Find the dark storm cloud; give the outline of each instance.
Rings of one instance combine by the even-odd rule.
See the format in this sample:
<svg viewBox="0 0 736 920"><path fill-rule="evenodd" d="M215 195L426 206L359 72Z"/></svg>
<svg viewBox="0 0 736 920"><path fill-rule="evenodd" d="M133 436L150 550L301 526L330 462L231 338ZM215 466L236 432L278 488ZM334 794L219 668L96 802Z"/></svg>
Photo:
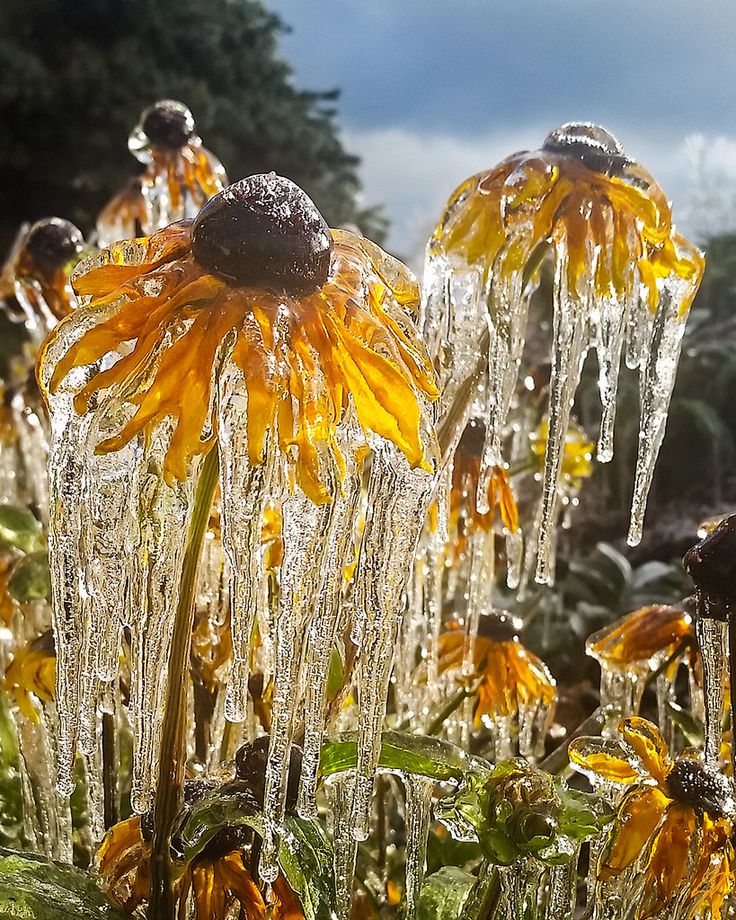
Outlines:
<svg viewBox="0 0 736 920"><path fill-rule="evenodd" d="M283 47L304 85L343 88L341 116L349 128L384 127L441 128L472 136L493 127L542 121L558 122L572 116L650 125L658 130L679 132L684 119L690 131L725 130L736 121L736 4L731 0L709 0L703 3L672 0L444 0L275 0L273 6L294 29Z"/></svg>

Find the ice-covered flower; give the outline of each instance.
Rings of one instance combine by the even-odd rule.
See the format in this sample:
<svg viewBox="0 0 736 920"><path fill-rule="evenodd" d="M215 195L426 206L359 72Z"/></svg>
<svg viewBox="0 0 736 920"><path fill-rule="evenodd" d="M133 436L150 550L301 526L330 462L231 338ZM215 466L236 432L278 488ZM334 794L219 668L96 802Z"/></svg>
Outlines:
<svg viewBox="0 0 736 920"><path fill-rule="evenodd" d="M617 386L623 356L627 365L640 371L641 416L639 449L629 539L638 544L655 461L662 442L686 318L704 271L703 255L676 230L669 203L662 189L645 169L625 155L620 143L605 129L589 123L569 123L550 133L539 150L519 152L462 183L450 198L428 244L422 318L424 332L441 381L443 421L466 417L456 407L471 400L470 415L485 422L487 430L483 454L483 470L502 463L502 450L525 344L530 296L536 286L542 261L551 253L554 264L553 320L551 330L551 371L542 499L538 518L539 544L536 579L545 584L553 579L552 551L565 439L571 409L587 351L597 350L599 390L603 409L597 455L601 463L612 459ZM477 390L467 384L469 379L482 384Z"/></svg>
<svg viewBox="0 0 736 920"><path fill-rule="evenodd" d="M184 903L191 897L194 920L228 920L236 909L244 920L303 920L304 915L297 897L281 873L272 884L270 897L266 893L251 865L246 865L246 856L253 844L254 833L244 826L225 829L194 859L183 867L177 879L177 888ZM147 901L150 895L150 860L151 854L150 831L138 815L112 826L101 846L98 855L100 874L110 897L120 906L131 912Z"/></svg>
<svg viewBox="0 0 736 920"><path fill-rule="evenodd" d="M602 857L598 873L601 882L608 883L633 866L644 874L644 890L635 915L638 920L653 918L676 901L681 906L679 916L693 920L706 917L719 920L723 903L733 886L734 851L731 841L736 806L732 785L727 777L703 763L697 756L685 754L674 759L670 757L665 740L656 726L639 716L623 720L620 727L621 742L591 738L576 739L569 747L570 762L575 769L594 779L630 786L619 807L609 843Z"/></svg>
<svg viewBox="0 0 736 920"><path fill-rule="evenodd" d="M692 615L681 608L659 604L655 604L640 608L628 614L590 636L586 644L588 653L607 666L622 669L642 664L647 665L650 660L665 661L677 653L683 655L688 651L691 667L695 661L695 633ZM678 663L674 660L671 665L676 669Z"/></svg>
<svg viewBox="0 0 736 920"><path fill-rule="evenodd" d="M472 656L476 674L480 679L474 713L474 721L477 728L487 723L492 723L500 717L517 716L520 710L530 711L543 710L545 720L556 699L555 681L544 663L521 643L518 636L519 624L507 615L487 614L480 617L477 636L473 643ZM455 628L444 633L439 637L440 670L444 671L462 664L466 638L465 629Z"/></svg>
<svg viewBox="0 0 736 920"><path fill-rule="evenodd" d="M97 245L106 246L116 241L150 234L175 221L193 217L204 204L227 185L227 178L222 165L216 157L202 146L191 111L181 103L171 100L162 100L144 111L128 142L129 148L136 158L146 166L143 173L130 180L123 190L104 207L97 220Z"/></svg>
<svg viewBox="0 0 736 920"><path fill-rule="evenodd" d="M51 465L52 519L51 563L57 645L63 785L69 788L71 750L92 745L99 683L115 679L121 626L130 629L134 742L133 802L137 811L145 811L151 799L170 640L197 480L218 449L222 541L230 576L232 659L227 684L226 715L235 722L245 718L251 641L262 608L264 565L279 565L278 617L271 621L275 654L272 749L267 815L278 811L278 779L296 724L290 714L295 707L305 714L305 773L312 800L325 714L322 699L333 644L348 618L359 650L356 677L366 714L360 727L365 741L356 796L367 819L380 727L410 564L431 493L436 448L430 403L437 395L433 372L411 318L418 304L418 286L406 267L357 234L329 229L313 202L290 181L269 173L242 180L211 199L193 220L176 223L148 238L117 244L80 268L73 280L82 306L48 338L39 358L38 377L50 406L53 433ZM262 527L268 508L280 523L280 550L261 559ZM356 538L361 546L350 608L343 604L344 568L353 558ZM364 509L366 525L360 532L355 525Z"/></svg>
<svg viewBox="0 0 736 920"><path fill-rule="evenodd" d="M403 315L393 305L417 301L417 287L403 267L366 240L345 231L330 231L309 199L289 181L275 176L254 176L230 187L201 211L196 220L176 223L146 239L118 244L84 265L73 281L86 308L49 338L39 361L40 376L52 397L75 367L92 366L95 370L76 394L74 406L81 415L115 399L136 409L117 433L100 441L97 452L117 451L142 431L151 434L165 418L175 422L163 467L167 482L186 479L189 461L213 448L216 437L213 415L214 385L228 363L235 366L244 377L248 398L248 450L251 463L262 463L267 432L273 431L303 490L317 503L329 500L325 466L343 467L334 429L344 418L350 396L363 429L387 438L401 448L412 466L427 465L421 433L421 413L416 391L431 399L437 396L431 370ZM103 370L97 362L112 352L120 358Z"/></svg>
<svg viewBox="0 0 736 920"><path fill-rule="evenodd" d="M42 703L54 700L55 690L55 678L56 660L53 633L49 630L14 652L12 660L6 670L2 687L11 693L17 705L24 716L34 722L39 722L38 711L34 702L34 698Z"/></svg>
<svg viewBox="0 0 736 920"><path fill-rule="evenodd" d="M26 326L38 343L50 332L59 321L73 310L76 303L70 279L71 272L82 255L85 245L81 232L68 221L57 218L45 218L32 225L30 229L21 231L10 259L4 270L4 274L12 287L14 296L22 311Z"/></svg>

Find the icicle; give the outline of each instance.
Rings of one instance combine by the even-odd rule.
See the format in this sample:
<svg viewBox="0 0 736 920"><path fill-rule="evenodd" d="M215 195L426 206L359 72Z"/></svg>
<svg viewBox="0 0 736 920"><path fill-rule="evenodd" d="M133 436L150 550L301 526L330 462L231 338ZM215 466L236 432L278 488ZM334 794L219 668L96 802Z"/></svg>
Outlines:
<svg viewBox="0 0 736 920"><path fill-rule="evenodd" d="M418 901L426 867L427 842L431 815L431 802L435 781L419 776L408 774L403 777L406 796L405 807L406 835L405 858L406 862L405 887L406 907L405 920L415 920Z"/></svg>
<svg viewBox="0 0 736 920"><path fill-rule="evenodd" d="M487 531L479 530L469 536L469 573L467 593L467 607L466 634L462 669L465 676L472 676L475 672L474 652L481 616L492 611L492 594L494 582L495 554L494 544L495 540L494 531L491 529Z"/></svg>
<svg viewBox="0 0 736 920"><path fill-rule="evenodd" d="M275 626L275 661L269 753L266 768L264 805L264 832L259 872L264 881L273 882L278 874L276 837L284 815L293 726L300 697L301 672L310 620L317 604L331 515L334 504L317 506L298 490L282 502L283 558L280 569L279 605Z"/></svg>
<svg viewBox="0 0 736 920"><path fill-rule="evenodd" d="M403 455L390 443L376 439L368 489L366 522L355 579L357 611L356 636L359 640L359 659L357 667L357 685L359 704L358 764L356 773L353 833L358 841L368 837L373 780L380 751L380 734L388 693L393 655L405 602L409 573L431 494L432 476L421 469L410 469Z"/></svg>
<svg viewBox="0 0 736 920"><path fill-rule="evenodd" d="M616 738L618 734L618 726L622 719L638 713L644 688L642 675L634 671L617 669L609 666L604 661L600 661L601 671L600 694L600 703L605 722L601 732L604 737Z"/></svg>
<svg viewBox="0 0 736 920"><path fill-rule="evenodd" d="M577 867L579 850L576 850L570 861L558 865L554 865L549 869L548 896L545 914L545 920L572 920L576 906Z"/></svg>
<svg viewBox="0 0 736 920"><path fill-rule="evenodd" d="M233 645L233 655L225 705L225 717L232 722L241 722L247 714L247 693L251 636L262 596L258 589L263 576L260 547L262 518L267 497L272 461L253 466L249 461L247 429L247 390L241 373L230 367L221 377L218 404L220 455L220 486L222 498L222 540L231 575L231 629Z"/></svg>
<svg viewBox="0 0 736 920"><path fill-rule="evenodd" d="M188 534L193 495L193 480L170 487L163 482L159 470L149 465L149 472L142 477L139 497L140 543L134 576L132 602L137 605L137 622L131 626L131 689L130 708L133 739L133 768L131 788L131 807L141 815L151 807L158 763L158 748L163 715L171 638L178 601L182 563ZM153 446L149 464L154 464L163 447L160 443ZM169 675L172 680L181 680L183 675Z"/></svg>
<svg viewBox="0 0 736 920"><path fill-rule="evenodd" d="M507 585L510 590L518 589L521 579L524 549L523 533L519 529L516 533L506 533L505 539L507 572L506 577Z"/></svg>
<svg viewBox="0 0 736 920"><path fill-rule="evenodd" d="M315 614L310 626L305 667L304 734L301 779L298 807L301 814L308 817L317 815L316 789L326 710L326 690L332 655L344 627L344 620L347 612L340 599L344 584L344 562L353 539L352 526L356 516L360 492L360 479L357 469L350 469L334 499L329 522L329 535L323 565L323 582L317 601Z"/></svg>
<svg viewBox="0 0 736 920"><path fill-rule="evenodd" d="M336 912L339 920L348 920L351 911L353 879L355 871L358 843L352 832L352 808L354 797L354 774L346 773L331 778L327 784L327 788L331 804L331 816L333 837L334 871L336 898Z"/></svg>
<svg viewBox="0 0 736 920"><path fill-rule="evenodd" d="M544 868L542 864L532 857L522 857L509 867L499 867L499 875L501 886L501 902L503 906L498 916L509 919L535 916L540 905L542 888L541 881Z"/></svg>
<svg viewBox="0 0 736 920"><path fill-rule="evenodd" d="M720 752L722 736L722 724L726 678L726 663L728 659L728 622L698 615L696 622L696 635L703 662L705 721L704 755L706 763L717 767L720 762Z"/></svg>
<svg viewBox="0 0 736 920"><path fill-rule="evenodd" d="M640 425L639 444L631 510L631 521L627 541L632 547L641 541L647 499L653 476L655 463L664 437L670 401L674 385L685 326L681 313L682 304L692 297L692 284L668 278L663 280L650 338L646 347L640 367Z"/></svg>
<svg viewBox="0 0 736 920"><path fill-rule="evenodd" d="M552 360L549 407L549 423L545 457L542 498L538 515L539 527L539 542L535 580L541 584L553 584L552 561L553 557L552 532L555 528L562 455L570 417L570 412L579 380L586 348L585 338L588 322L587 312L579 291L570 291L568 285L568 259L566 242L563 238L557 245L555 253L556 259Z"/></svg>

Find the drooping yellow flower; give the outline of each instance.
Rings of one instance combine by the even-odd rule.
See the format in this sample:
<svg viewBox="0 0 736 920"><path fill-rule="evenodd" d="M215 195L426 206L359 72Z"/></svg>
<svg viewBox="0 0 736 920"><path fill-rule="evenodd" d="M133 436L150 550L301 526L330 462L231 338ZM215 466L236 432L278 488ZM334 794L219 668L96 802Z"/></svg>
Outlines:
<svg viewBox="0 0 736 920"><path fill-rule="evenodd" d="M689 642L690 662L695 665L695 636L693 620L690 614L680 608L658 604L640 608L628 614L590 636L586 644L588 653L607 666L623 669L647 662L654 657L667 659L680 649L685 653L685 644ZM678 662L673 661L672 666L676 669Z"/></svg>
<svg viewBox="0 0 736 920"><path fill-rule="evenodd" d="M437 397L431 368L402 308L416 304L418 288L406 269L374 245L346 231L330 231L312 203L292 182L272 175L245 179L214 198L193 223L185 220L142 240L114 246L74 277L75 288L86 305L49 338L39 357L39 378L45 391L53 395L74 368L93 365L92 377L79 390L74 403L78 413L86 413L94 401L115 399L136 409L119 433L98 443L97 452L116 451L142 432L149 434L167 417L176 422L163 465L166 481L185 480L190 460L210 450L216 439L212 384L223 364L234 365L244 376L248 392L248 447L251 464L262 463L266 433L273 431L304 492L318 504L329 500L324 466L342 469L343 459L334 436L351 400L362 429L389 439L404 453L411 466L427 467L420 400ZM103 371L96 363L111 353L121 357Z"/></svg>
<svg viewBox="0 0 736 920"><path fill-rule="evenodd" d="M636 864L645 875L644 893L635 915L638 920L653 918L677 900L682 912L677 915L693 920L704 917L721 920L723 902L733 887L734 850L731 841L736 810L731 783L725 776L706 766L697 758L684 755L672 760L659 729L645 719L634 717L622 721L620 728L621 743L591 737L576 739L569 747L570 762L574 768L591 777L631 786L620 805L610 841L599 866L598 877L604 884Z"/></svg>
<svg viewBox="0 0 736 920"><path fill-rule="evenodd" d="M26 231L21 232L14 251L4 271L15 296L23 311L26 323L30 328L39 330L41 337L45 336L59 320L71 313L76 303L70 279L72 270L81 257L85 244L81 232L68 221L57 218L46 218L35 223Z"/></svg>
<svg viewBox="0 0 736 920"><path fill-rule="evenodd" d="M303 920L304 915L298 900L283 875L279 874L272 886L272 895L267 899L262 885L246 866L243 857L245 846L238 846L237 836L224 829L222 844L208 847L183 868L177 879L177 888L184 904L191 893L194 920L227 920L237 908L242 920ZM120 906L131 913L148 900L150 893L150 869L151 843L143 837L141 816L135 816L115 825L107 834L98 853L99 871L109 895ZM247 829L234 827L235 832Z"/></svg>
<svg viewBox="0 0 736 920"><path fill-rule="evenodd" d="M544 663L520 642L517 634L518 629L511 617L488 614L481 617L472 652L476 673L480 678L474 717L475 727L481 727L485 717L494 720L501 716L516 715L521 707L531 708L540 704L548 707L553 705L556 699L555 681ZM466 640L465 628L454 628L439 636L439 669L443 671L462 665Z"/></svg>
<svg viewBox="0 0 736 920"><path fill-rule="evenodd" d="M567 125L550 134L540 150L516 153L491 170L471 177L455 191L434 234L446 250L462 253L469 264L482 263L486 273L492 268L497 277L508 276L533 260L538 249L564 236L569 256L566 280L573 291L591 267L591 246L599 252L592 280L598 297L614 296L623 301L630 290L629 276L634 265L652 310L656 307L659 295L657 281L673 273L688 282L703 272L703 257L674 229L668 199L653 177L641 166L626 157L617 141L597 125ZM686 312L692 297L680 306Z"/></svg>
<svg viewBox="0 0 736 920"><path fill-rule="evenodd" d="M53 632L49 630L39 637L16 651L10 664L6 670L3 685L13 696L17 705L26 718L37 723L40 719L33 697L42 702L48 702L54 699L56 662Z"/></svg>
<svg viewBox="0 0 736 920"><path fill-rule="evenodd" d="M227 185L227 178L222 165L216 157L202 146L191 111L181 103L164 99L143 112L139 123L129 138L129 150L146 166L142 175L134 177L103 209L97 220L98 244L106 246L116 241L150 234L173 222L194 216L203 205Z"/></svg>

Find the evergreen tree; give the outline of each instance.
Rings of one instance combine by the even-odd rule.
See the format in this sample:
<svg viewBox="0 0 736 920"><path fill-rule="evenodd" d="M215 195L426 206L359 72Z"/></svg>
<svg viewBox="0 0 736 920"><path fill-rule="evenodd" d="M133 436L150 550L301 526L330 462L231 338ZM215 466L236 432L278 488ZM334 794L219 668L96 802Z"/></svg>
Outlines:
<svg viewBox="0 0 736 920"><path fill-rule="evenodd" d="M50 215L64 216L88 231L99 209L137 167L125 142L142 109L160 98L176 98L191 107L205 145L222 160L232 181L259 171L275 170L299 183L315 200L332 226L357 222L369 236L380 237L386 226L377 210L359 211L358 159L344 150L336 131L335 92L320 93L295 89L290 68L280 55L278 41L286 26L257 0L66 0L28 0L0 4L0 244L6 250L20 222Z"/></svg>

